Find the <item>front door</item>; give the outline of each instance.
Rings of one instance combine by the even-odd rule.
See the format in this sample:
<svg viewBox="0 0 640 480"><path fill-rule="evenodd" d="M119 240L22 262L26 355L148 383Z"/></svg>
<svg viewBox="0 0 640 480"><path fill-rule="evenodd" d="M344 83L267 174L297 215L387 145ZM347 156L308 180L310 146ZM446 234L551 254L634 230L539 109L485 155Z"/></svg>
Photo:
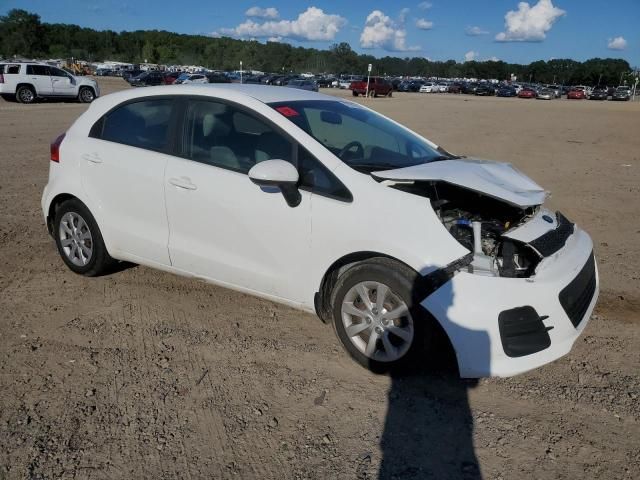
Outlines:
<svg viewBox="0 0 640 480"><path fill-rule="evenodd" d="M288 206L281 192L275 188L261 188L251 182L246 172L257 162L272 159L292 160L294 146L266 122L227 104L205 100L189 100L186 107L183 132L178 148L182 158L173 157L168 160L165 178L166 199L170 233L169 248L173 267L231 286L235 286L298 303L302 303L310 250L311 218L311 193L302 191L302 202L294 208Z"/></svg>
<svg viewBox="0 0 640 480"><path fill-rule="evenodd" d="M76 79L66 72L58 68L50 67L51 78L53 91L53 94L59 96L77 96Z"/></svg>

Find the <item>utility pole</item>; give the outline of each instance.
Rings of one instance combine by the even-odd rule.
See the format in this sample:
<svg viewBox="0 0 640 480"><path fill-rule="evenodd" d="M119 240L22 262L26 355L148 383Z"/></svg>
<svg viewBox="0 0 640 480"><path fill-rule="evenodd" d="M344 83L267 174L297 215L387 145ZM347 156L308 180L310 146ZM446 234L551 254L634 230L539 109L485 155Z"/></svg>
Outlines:
<svg viewBox="0 0 640 480"><path fill-rule="evenodd" d="M240 61L240 84L244 83L243 82L243 63L244 62Z"/></svg>

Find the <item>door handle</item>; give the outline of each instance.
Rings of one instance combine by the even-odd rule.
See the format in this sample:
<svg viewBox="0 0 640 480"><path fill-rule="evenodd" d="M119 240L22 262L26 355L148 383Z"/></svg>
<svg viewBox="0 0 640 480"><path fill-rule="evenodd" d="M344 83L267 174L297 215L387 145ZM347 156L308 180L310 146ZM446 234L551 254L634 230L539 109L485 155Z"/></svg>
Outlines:
<svg viewBox="0 0 640 480"><path fill-rule="evenodd" d="M85 153L81 155L81 158L87 161L94 163L102 163L102 159L101 158L97 153L93 153L89 154L90 153Z"/></svg>
<svg viewBox="0 0 640 480"><path fill-rule="evenodd" d="M191 182L191 180L187 177L180 177L178 178L174 177L169 179L169 183L179 188L190 190L196 190L197 186Z"/></svg>

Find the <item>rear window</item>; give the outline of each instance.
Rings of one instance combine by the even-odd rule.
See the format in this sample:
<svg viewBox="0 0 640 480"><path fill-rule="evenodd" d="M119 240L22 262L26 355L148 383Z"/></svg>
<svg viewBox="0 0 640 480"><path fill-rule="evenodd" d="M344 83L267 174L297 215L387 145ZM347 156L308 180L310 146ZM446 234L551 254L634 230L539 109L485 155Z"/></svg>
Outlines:
<svg viewBox="0 0 640 480"><path fill-rule="evenodd" d="M113 110L100 119L91 129L90 137L150 150L159 151L165 150L168 144L169 134L169 127L172 111L173 99L152 99L126 104Z"/></svg>
<svg viewBox="0 0 640 480"><path fill-rule="evenodd" d="M4 64L0 65L0 73L9 74L19 74L20 72L20 65L10 64Z"/></svg>

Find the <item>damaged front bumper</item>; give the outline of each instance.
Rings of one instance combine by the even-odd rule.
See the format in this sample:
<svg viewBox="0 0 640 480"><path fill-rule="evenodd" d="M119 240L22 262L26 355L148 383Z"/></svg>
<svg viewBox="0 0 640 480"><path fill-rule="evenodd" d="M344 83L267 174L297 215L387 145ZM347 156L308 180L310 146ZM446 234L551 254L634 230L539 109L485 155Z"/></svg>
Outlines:
<svg viewBox="0 0 640 480"><path fill-rule="evenodd" d="M471 378L491 376L510 376L530 370L555 360L568 353L575 341L586 326L597 300L599 284L597 269L593 255L593 244L587 233L576 227L562 248L540 261L533 276L526 278L513 278L486 276L460 271L425 298L421 303L442 325L455 349L461 377Z"/></svg>

